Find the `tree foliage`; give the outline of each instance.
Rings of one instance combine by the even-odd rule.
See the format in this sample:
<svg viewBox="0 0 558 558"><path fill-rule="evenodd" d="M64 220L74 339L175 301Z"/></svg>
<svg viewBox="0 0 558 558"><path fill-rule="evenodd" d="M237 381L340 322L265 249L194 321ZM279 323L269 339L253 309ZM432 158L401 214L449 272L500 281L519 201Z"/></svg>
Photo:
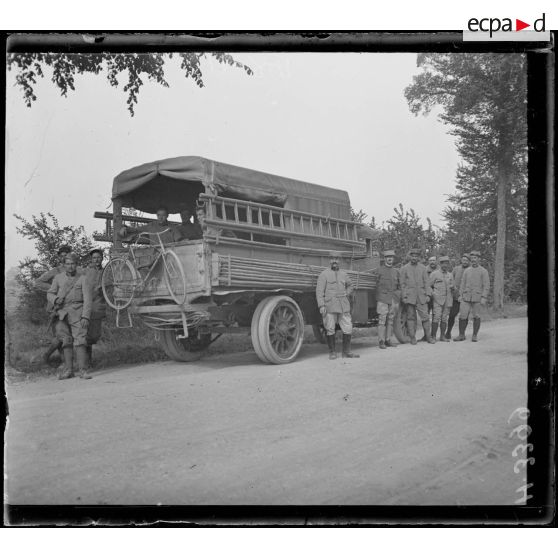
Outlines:
<svg viewBox="0 0 558 558"><path fill-rule="evenodd" d="M146 79L165 87L169 86L165 76L165 63L174 56L180 58L180 67L187 79L191 79L200 88L205 87L201 65L203 60L210 58L220 63L241 69L251 76L253 72L248 66L237 61L229 54L218 52L192 53L105 53L77 54L55 53L39 53L12 53L8 55L8 69L15 72L15 81L22 91L24 101L29 108L36 99L35 88L37 80L45 78L45 69L49 68L53 71L51 80L64 96L75 89L75 75L90 74L97 75L104 74L110 86L117 88L121 86L122 74L126 75L121 89L127 94L127 109L133 117L137 105L139 92Z"/></svg>
<svg viewBox="0 0 558 558"><path fill-rule="evenodd" d="M16 228L16 232L23 237L33 241L37 255L35 258L26 258L18 263L19 272L16 279L21 288L20 295L21 309L31 321L38 322L47 317L43 309L45 305L45 295L34 288L34 282L40 275L58 264L57 250L63 244L69 245L74 253L79 256L81 265L85 265L89 252L94 247L91 237L87 235L83 226L62 226L54 215L50 212L32 216L30 221L18 215L14 215L21 224Z"/></svg>
<svg viewBox="0 0 558 558"><path fill-rule="evenodd" d="M526 279L525 256L518 253L525 247L527 166L526 86L526 62L523 54L419 54L417 64L421 70L404 92L413 114L427 114L436 106L441 107L440 120L449 126L450 134L456 137L456 148L463 162L456 174L456 192L448 197L450 204L444 213L448 226L448 242L461 252L476 248L482 252L493 278L493 300L496 307L501 308L505 296L524 288Z"/></svg>

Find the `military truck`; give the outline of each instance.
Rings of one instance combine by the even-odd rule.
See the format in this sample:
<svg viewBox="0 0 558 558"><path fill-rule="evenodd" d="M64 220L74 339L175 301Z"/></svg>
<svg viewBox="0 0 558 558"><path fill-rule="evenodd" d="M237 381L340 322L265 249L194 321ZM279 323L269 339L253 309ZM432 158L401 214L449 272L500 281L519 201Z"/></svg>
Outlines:
<svg viewBox="0 0 558 558"><path fill-rule="evenodd" d="M96 239L112 242L109 261L104 270L102 284L107 302L116 310L118 326L131 328L136 318L157 331L162 348L172 360L189 361L199 358L205 349L222 334L250 333L254 350L263 363L288 364L299 354L303 341L305 325L311 325L318 340L324 342L322 319L316 304L315 290L318 274L329 265L330 251L340 253L340 267L349 273L355 288L352 303L352 316L355 327L369 327L377 324L374 269L379 266L378 231L352 221L349 196L345 191L291 179L194 156L185 156L147 163L122 172L114 180L112 193L113 213L94 213L105 222L105 232ZM134 242L124 242L119 234L123 224L132 226L154 220L136 213L154 214L159 206L165 206L171 215L186 209L204 208L205 216L202 239L163 241L161 235L140 234ZM407 340L400 320L397 316L394 332L401 343ZM169 222L169 228L177 226L178 222Z"/></svg>

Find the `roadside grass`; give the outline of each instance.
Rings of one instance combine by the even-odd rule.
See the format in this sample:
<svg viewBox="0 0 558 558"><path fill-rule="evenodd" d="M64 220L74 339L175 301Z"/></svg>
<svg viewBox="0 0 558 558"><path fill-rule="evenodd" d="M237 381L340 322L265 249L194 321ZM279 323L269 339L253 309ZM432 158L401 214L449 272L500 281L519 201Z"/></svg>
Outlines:
<svg viewBox="0 0 558 558"><path fill-rule="evenodd" d="M51 337L45 326L31 323L14 312L5 313L5 368L7 381L31 381L43 377L56 376L57 368L44 364L41 357L51 342ZM115 324L115 314L109 314L103 325L103 332L101 340L94 348L94 365L96 369L169 360L158 344L156 332L148 328L139 320L134 320L134 328L117 328ZM252 350L250 334L222 335L207 350L207 354L229 354ZM483 320L490 321L498 319L525 317L527 313L527 305L505 305L503 312L496 312L490 309L483 310ZM355 329L353 336L359 338L376 335L376 328L370 329ZM316 343L311 327L307 326L305 330L304 343ZM54 356L50 359L54 364L60 361Z"/></svg>

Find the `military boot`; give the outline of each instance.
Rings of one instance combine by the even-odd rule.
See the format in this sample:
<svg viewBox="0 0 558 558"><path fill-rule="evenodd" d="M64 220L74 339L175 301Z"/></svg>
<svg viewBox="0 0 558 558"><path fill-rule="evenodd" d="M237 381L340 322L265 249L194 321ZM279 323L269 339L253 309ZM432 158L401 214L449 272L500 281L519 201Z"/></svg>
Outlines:
<svg viewBox="0 0 558 558"><path fill-rule="evenodd" d="M445 342L450 342L450 338L446 336L446 327L447 327L446 323L442 322L440 324L440 341Z"/></svg>
<svg viewBox="0 0 558 558"><path fill-rule="evenodd" d="M332 360L337 358L336 350L335 345L335 334L333 335L326 335L326 338L329 349L329 359Z"/></svg>
<svg viewBox="0 0 558 558"><path fill-rule="evenodd" d="M410 342L413 346L417 344L416 335L416 322L412 321L413 322L407 322L407 326L410 338Z"/></svg>
<svg viewBox="0 0 558 558"><path fill-rule="evenodd" d="M386 327L384 326L378 326L379 347L381 349L385 349L386 347L385 337L386 335Z"/></svg>
<svg viewBox="0 0 558 558"><path fill-rule="evenodd" d="M92 377L87 373L88 365L88 360L87 349L86 345L80 345L75 348L76 352L76 356L79 374L80 374L80 378L85 379L91 379Z"/></svg>
<svg viewBox="0 0 558 558"><path fill-rule="evenodd" d="M59 373L58 378L60 380L68 379L74 376L73 367L73 350L72 346L63 348L64 362L64 366L61 372Z"/></svg>
<svg viewBox="0 0 558 558"><path fill-rule="evenodd" d="M476 342L477 342L477 335L480 328L481 319L482 318L478 317L473 319L473 333L471 341Z"/></svg>
<svg viewBox="0 0 558 558"><path fill-rule="evenodd" d="M62 342L58 340L54 340L49 346L48 348L43 355L43 360L45 364L49 365L49 359L54 352L58 350L62 353Z"/></svg>
<svg viewBox="0 0 558 558"><path fill-rule="evenodd" d="M398 346L398 343L393 341L392 338L392 329L393 329L391 325L388 325L386 329L386 341L385 343L386 347L390 347L395 348Z"/></svg>
<svg viewBox="0 0 558 558"><path fill-rule="evenodd" d="M438 325L438 323L436 322L432 322L431 327L431 339L435 341L437 337Z"/></svg>
<svg viewBox="0 0 558 558"><path fill-rule="evenodd" d="M447 328L445 334L445 338L446 340L451 341L451 335L455 319L455 317L450 316L448 319Z"/></svg>
<svg viewBox="0 0 558 558"><path fill-rule="evenodd" d="M343 334L343 338L342 357L345 358L358 358L361 356L359 355L351 352L350 346L351 344L351 335Z"/></svg>
<svg viewBox="0 0 558 558"><path fill-rule="evenodd" d="M93 367L93 363L92 365L93 359L92 360L93 354L93 346L88 344L86 349L87 351L87 368L90 369Z"/></svg>
<svg viewBox="0 0 558 558"><path fill-rule="evenodd" d="M430 324L429 320L425 320L422 324L427 342L433 345L436 341L432 337L430 334Z"/></svg>
<svg viewBox="0 0 558 558"><path fill-rule="evenodd" d="M459 319L459 335L453 339L455 340L453 341L464 341L465 339L465 333L468 322L468 320L466 319Z"/></svg>

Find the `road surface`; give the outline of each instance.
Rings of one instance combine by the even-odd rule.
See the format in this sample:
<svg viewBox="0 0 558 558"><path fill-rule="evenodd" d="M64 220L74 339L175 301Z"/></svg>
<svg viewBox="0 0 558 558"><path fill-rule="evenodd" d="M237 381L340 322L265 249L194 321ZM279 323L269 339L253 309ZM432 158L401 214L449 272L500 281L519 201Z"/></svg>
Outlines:
<svg viewBox="0 0 558 558"><path fill-rule="evenodd" d="M523 475L514 473L513 449L519 441L508 436L519 420L508 421L511 413L527 401L526 319L508 319L483 324L479 342L406 345L379 351L376 336L359 339L353 344L361 359L329 361L323 345L306 345L297 361L287 366L263 365L252 352L210 356L196 363L163 362L94 372L94 379L59 381L53 378L8 386L9 416L5 464L7 504L168 504L266 504L326 505L339 504L401 505L514 504Z"/></svg>

